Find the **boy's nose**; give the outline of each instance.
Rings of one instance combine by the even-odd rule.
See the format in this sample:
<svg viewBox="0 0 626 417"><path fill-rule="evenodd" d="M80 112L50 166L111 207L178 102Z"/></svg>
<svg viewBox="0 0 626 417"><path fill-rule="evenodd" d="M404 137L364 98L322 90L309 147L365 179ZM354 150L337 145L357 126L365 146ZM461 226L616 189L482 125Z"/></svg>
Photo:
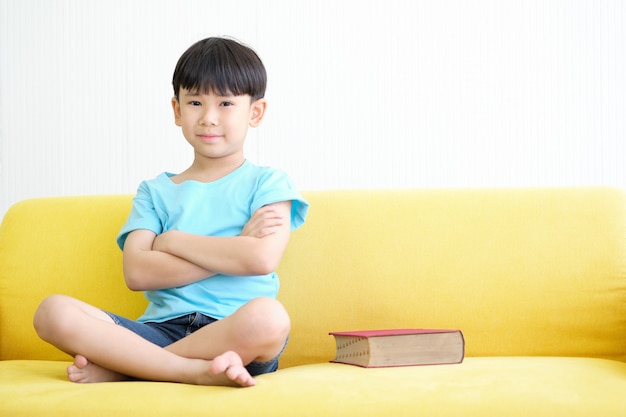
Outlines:
<svg viewBox="0 0 626 417"><path fill-rule="evenodd" d="M201 119L200 120L200 124L206 126L217 126L218 122L217 116L216 112L209 109L203 114Z"/></svg>

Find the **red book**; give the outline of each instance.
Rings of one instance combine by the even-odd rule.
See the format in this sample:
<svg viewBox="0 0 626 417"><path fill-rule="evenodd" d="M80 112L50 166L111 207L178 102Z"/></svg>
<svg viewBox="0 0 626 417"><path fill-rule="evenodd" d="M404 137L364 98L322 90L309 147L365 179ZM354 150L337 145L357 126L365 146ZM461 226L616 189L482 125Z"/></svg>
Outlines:
<svg viewBox="0 0 626 417"><path fill-rule="evenodd" d="M330 332L329 334L335 337L336 347L336 356L331 362L350 364L365 367L384 367L447 364L461 363L464 357L464 350L465 344L463 335L460 330L443 329L387 329L383 330L373 330L338 332Z"/></svg>

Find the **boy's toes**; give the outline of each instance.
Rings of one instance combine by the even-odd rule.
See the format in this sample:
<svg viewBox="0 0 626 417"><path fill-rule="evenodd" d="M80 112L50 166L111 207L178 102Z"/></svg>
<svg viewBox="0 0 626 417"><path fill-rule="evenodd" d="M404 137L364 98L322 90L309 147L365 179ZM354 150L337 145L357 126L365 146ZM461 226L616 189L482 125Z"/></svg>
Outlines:
<svg viewBox="0 0 626 417"><path fill-rule="evenodd" d="M256 382L253 377L248 373L247 369L243 366L243 362L237 353L229 351L213 359L211 366L211 372L215 375L221 374L237 385L244 387L254 386Z"/></svg>
<svg viewBox="0 0 626 417"><path fill-rule="evenodd" d="M248 372L245 367L237 368L233 367L233 368L228 369L226 373L229 379L230 379L234 382L243 387L248 387L253 386L257 383L252 376Z"/></svg>

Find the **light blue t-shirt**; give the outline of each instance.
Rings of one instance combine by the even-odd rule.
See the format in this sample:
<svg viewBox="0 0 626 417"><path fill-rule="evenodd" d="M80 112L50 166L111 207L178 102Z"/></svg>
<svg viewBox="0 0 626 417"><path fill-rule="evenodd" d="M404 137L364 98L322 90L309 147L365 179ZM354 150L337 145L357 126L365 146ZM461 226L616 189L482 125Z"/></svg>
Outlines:
<svg viewBox="0 0 626 417"><path fill-rule="evenodd" d="M163 173L151 180L143 181L138 188L128 220L117 237L118 246L123 249L126 238L132 230L147 229L159 234L172 229L203 236L238 236L255 211L266 205L283 201L292 201L291 229L295 230L303 224L308 210L308 204L294 187L285 172L268 167L260 167L246 161L241 167L217 181L205 183L190 180L177 185L170 179L175 174ZM276 272L267 275L241 277L218 274L192 284L170 289L145 291L149 304L145 312L137 321L144 322L160 322L195 312L199 312L217 319L221 319L232 314L245 303L258 296L276 297L280 285Z"/></svg>

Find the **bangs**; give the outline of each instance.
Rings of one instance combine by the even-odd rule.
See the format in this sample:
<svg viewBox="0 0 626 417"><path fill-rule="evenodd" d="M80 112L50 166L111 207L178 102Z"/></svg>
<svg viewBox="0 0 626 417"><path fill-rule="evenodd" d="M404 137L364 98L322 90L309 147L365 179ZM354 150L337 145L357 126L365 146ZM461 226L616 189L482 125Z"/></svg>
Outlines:
<svg viewBox="0 0 626 417"><path fill-rule="evenodd" d="M223 96L228 95L250 95L254 100L264 97L266 85L266 74L265 69L259 57L250 49L232 40L220 38L208 38L193 45L181 56L174 72L173 81L174 93L177 98L180 87L201 94L215 93Z"/></svg>

